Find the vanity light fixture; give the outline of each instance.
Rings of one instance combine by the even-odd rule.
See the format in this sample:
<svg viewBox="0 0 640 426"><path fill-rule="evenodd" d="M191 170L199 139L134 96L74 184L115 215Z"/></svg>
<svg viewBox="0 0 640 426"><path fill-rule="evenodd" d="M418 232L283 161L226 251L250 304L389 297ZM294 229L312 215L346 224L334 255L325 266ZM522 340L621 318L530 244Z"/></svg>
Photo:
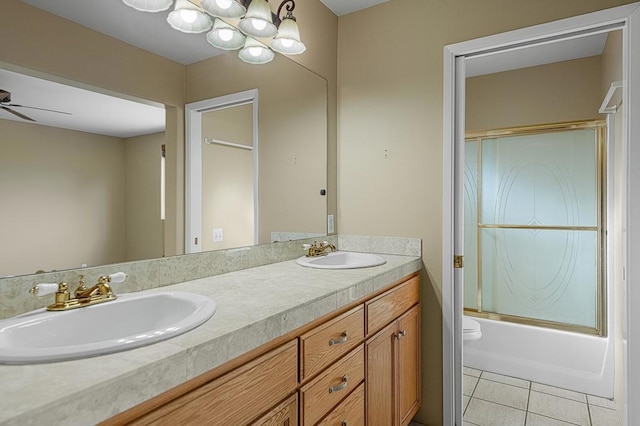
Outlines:
<svg viewBox="0 0 640 426"><path fill-rule="evenodd" d="M200 33L208 31L212 28L212 19L197 6L188 0L176 0L174 11L168 14L167 21L171 26L171 27L179 31L187 33Z"/></svg>
<svg viewBox="0 0 640 426"><path fill-rule="evenodd" d="M173 3L173 0L122 0L125 4L137 10L145 12L157 12L164 11L169 9Z"/></svg>
<svg viewBox="0 0 640 426"><path fill-rule="evenodd" d="M278 34L271 43L271 48L277 52L284 54L293 55L301 54L306 50L306 46L301 42L299 30L296 19L288 8L287 10L287 14L280 24L278 30Z"/></svg>
<svg viewBox="0 0 640 426"><path fill-rule="evenodd" d="M238 25L241 31L250 36L258 38L270 38L275 37L278 31L272 20L272 13L268 3L266 0L252 0L247 10L245 17L241 19Z"/></svg>
<svg viewBox="0 0 640 426"><path fill-rule="evenodd" d="M222 20L221 18L216 18L212 30L206 36L208 42L218 48L225 50L238 50L245 46L246 37L236 28Z"/></svg>
<svg viewBox="0 0 640 426"><path fill-rule="evenodd" d="M267 0L175 0L175 8L166 19L173 28L186 33L201 33L211 30L206 36L208 42L218 48L225 50L239 50L239 59L252 64L262 64L271 61L275 55L273 51L288 55L296 55L304 52L306 47L300 38L299 28L294 15L295 0L283 0L277 9L277 13L273 13ZM153 12L167 10L174 0L123 0L124 3L138 10ZM286 15L280 16L284 7ZM210 15L216 18L213 24Z"/></svg>
<svg viewBox="0 0 640 426"><path fill-rule="evenodd" d="M239 51L238 55L241 60L247 63L254 64L262 64L270 62L274 57L275 55L273 51L259 41L251 37L247 37L244 47Z"/></svg>
<svg viewBox="0 0 640 426"><path fill-rule="evenodd" d="M201 7L213 16L223 18L240 18L244 17L247 11L246 7L238 0L201 0Z"/></svg>

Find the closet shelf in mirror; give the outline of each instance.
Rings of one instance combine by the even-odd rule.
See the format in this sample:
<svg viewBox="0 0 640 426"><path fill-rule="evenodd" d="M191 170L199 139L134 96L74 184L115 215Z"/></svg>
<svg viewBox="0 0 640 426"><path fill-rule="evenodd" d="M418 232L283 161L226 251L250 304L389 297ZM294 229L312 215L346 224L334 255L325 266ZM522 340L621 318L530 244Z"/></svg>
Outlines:
<svg viewBox="0 0 640 426"><path fill-rule="evenodd" d="M227 146L231 147L244 149L252 151L253 150L253 146L247 145L215 139L204 138L204 143L208 145L214 145L212 144Z"/></svg>

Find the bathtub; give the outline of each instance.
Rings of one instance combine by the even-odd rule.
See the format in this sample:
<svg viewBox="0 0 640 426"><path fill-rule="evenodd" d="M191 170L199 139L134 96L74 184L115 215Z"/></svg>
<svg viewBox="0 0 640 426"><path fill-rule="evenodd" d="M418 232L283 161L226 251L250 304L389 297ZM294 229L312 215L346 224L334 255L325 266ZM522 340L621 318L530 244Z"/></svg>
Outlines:
<svg viewBox="0 0 640 426"><path fill-rule="evenodd" d="M614 378L614 347L612 339L562 331L473 317L481 324L482 339L464 342L463 361L464 366L528 380L606 398L613 398Z"/></svg>

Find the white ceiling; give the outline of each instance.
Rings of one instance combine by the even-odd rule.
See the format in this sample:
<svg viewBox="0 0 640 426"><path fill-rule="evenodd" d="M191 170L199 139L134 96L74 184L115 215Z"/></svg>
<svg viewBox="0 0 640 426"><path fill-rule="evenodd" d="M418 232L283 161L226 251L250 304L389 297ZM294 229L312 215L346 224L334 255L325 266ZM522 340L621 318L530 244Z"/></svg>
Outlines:
<svg viewBox="0 0 640 426"><path fill-rule="evenodd" d="M593 56L601 55L605 46L608 34L604 32L599 34L540 44L533 46L525 46L496 54L488 54L470 58L465 61L467 77L472 77L523 68Z"/></svg>
<svg viewBox="0 0 640 426"><path fill-rule="evenodd" d="M340 16L360 10L382 3L389 1L390 0L319 0L324 4L338 16Z"/></svg>
<svg viewBox="0 0 640 426"><path fill-rule="evenodd" d="M10 103L71 113L70 115L27 108L9 107L35 120L36 123L26 121L0 108L0 119L13 120L123 138L160 132L165 130L165 110L163 106L146 104L116 97L6 70L0 68L0 88L13 94Z"/></svg>

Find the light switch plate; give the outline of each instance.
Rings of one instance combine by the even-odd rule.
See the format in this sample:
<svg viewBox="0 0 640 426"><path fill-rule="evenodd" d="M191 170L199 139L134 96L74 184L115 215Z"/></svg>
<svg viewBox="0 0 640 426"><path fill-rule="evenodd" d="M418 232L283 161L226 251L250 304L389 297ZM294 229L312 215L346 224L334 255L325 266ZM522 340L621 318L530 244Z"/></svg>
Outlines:
<svg viewBox="0 0 640 426"><path fill-rule="evenodd" d="M213 242L222 242L223 240L223 232L222 228L214 228L213 231Z"/></svg>

